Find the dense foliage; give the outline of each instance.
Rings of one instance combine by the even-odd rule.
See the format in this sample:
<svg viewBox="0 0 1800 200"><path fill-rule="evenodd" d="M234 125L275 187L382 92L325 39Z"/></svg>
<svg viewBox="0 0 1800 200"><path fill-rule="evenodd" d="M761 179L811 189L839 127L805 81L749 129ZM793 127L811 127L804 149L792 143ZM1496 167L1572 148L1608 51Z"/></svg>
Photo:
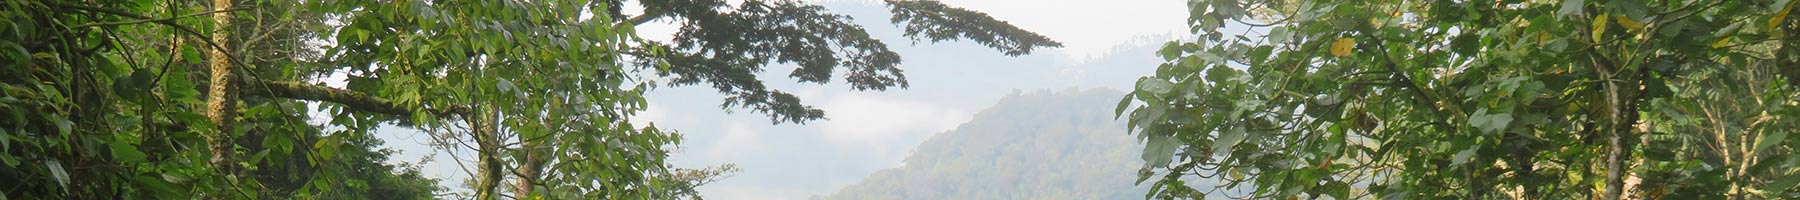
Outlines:
<svg viewBox="0 0 1800 200"><path fill-rule="evenodd" d="M241 149L243 162L220 166L210 161L214 156L208 149L218 129L201 112L205 76L203 51L210 43L198 35L202 29L182 24L206 24L204 8L195 2L157 1L92 3L57 1L7 1L2 12L0 46L6 65L0 71L0 120L0 157L4 196L16 198L147 199L287 197L410 199L431 198L440 190L436 180L421 177L417 168L406 164L390 164L387 156L392 151L375 149L381 142L359 134L326 134L329 129L311 126L303 115L306 105L289 100L246 97L235 133L242 137L226 142ZM264 9L236 10L243 19L232 25L255 28L232 29L244 56L242 63L266 66L249 72L277 80L294 79L281 70L304 64L299 59L310 56L302 41L323 24L318 15L297 15L291 3L265 2ZM229 176L220 174L226 167L237 172ZM314 144L336 144L328 149ZM169 26L137 25L155 23Z"/></svg>
<svg viewBox="0 0 1800 200"><path fill-rule="evenodd" d="M876 172L859 183L848 186L834 194L814 199L1138 199L1148 187L1136 187L1133 182L1134 167L1120 163L1135 164L1140 147L1123 130L1123 123L1108 117L1108 105L1122 92L1101 89L1079 90L1072 89L1054 93L1045 91L1007 96L956 129L935 135L921 143L900 167Z"/></svg>
<svg viewBox="0 0 1800 200"><path fill-rule="evenodd" d="M1145 142L1143 179L1153 182L1150 198L1194 198L1203 193L1226 193L1238 198L1436 199L1798 199L1800 154L1794 153L1800 122L1800 94L1793 79L1800 75L1800 40L1790 36L1800 30L1800 19L1788 16L1798 2L1783 0L1728 1L1542 0L1462 1L1433 0L1218 0L1190 2L1190 23L1196 38L1168 43L1160 54L1167 60L1154 75L1142 79L1118 108ZM1229 182L1218 187L1193 187L1183 181L1194 177Z"/></svg>
<svg viewBox="0 0 1800 200"><path fill-rule="evenodd" d="M693 188L734 169L727 167L692 170L672 169L665 162L669 149L680 142L679 134L627 119L646 107L643 93L665 77L675 85L709 84L727 96L725 103L768 114L777 122L802 122L823 118L823 111L801 104L796 97L765 87L754 76L772 64L799 64L792 76L801 81L825 83L838 74L861 91L907 86L896 55L844 17L798 1L747 1L734 3L712 0L599 1L578 0L520 1L489 0L467 1L99 0L95 1L8 0L0 12L0 84L0 162L0 187L7 197L98 199L225 199L248 198L407 199L441 197L434 180L419 177L416 166L389 164L372 135L377 126L397 125L426 131L440 148L473 151L470 186L476 199L544 197L569 199L696 198ZM929 1L888 1L895 20L917 40L969 39L1015 55L1059 44L982 14ZM669 45L636 37L634 25L666 19L682 26ZM333 76L347 77L342 88L320 84ZM630 16L622 9L634 3L645 9Z"/></svg>

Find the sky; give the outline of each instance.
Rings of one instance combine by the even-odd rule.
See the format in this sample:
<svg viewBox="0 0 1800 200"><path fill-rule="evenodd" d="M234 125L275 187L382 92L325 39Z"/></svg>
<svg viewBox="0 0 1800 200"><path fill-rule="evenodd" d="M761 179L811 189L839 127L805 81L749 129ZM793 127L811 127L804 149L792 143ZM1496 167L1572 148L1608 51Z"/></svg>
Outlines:
<svg viewBox="0 0 1800 200"><path fill-rule="evenodd" d="M837 80L831 84L799 84L785 75L793 66L772 66L759 77L773 88L796 94L805 103L825 110L827 119L800 124L772 124L766 115L737 109L720 109L723 96L706 87L662 87L649 93L650 109L636 117L660 128L677 130L687 138L669 162L680 168L697 168L733 163L743 170L736 175L699 188L708 199L799 199L832 193L880 169L899 167L915 146L934 134L950 130L1010 93L1100 87L1127 90L1139 76L1149 75L1160 61L1151 54L1168 36L1186 33L1186 1L1160 0L943 0L945 4L976 10L1062 42L1066 47L1039 51L1014 58L970 42L913 42L901 36L898 29L888 22L888 10L877 1L837 0L814 2L824 5L836 13L848 14L901 55L905 61L901 66L911 83L911 88L856 92ZM435 161L424 164L425 175L446 180L442 184L456 189L468 174L444 152L423 145L429 137L407 128L385 127L377 130L388 148L400 150L394 161L414 162L428 157ZM674 32L668 24L650 24L639 28L641 37L657 39Z"/></svg>

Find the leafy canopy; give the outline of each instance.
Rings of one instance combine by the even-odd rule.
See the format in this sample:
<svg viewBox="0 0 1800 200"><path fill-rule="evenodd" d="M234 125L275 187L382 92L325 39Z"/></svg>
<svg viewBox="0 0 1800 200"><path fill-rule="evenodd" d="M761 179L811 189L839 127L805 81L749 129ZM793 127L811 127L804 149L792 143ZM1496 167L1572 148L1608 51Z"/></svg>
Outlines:
<svg viewBox="0 0 1800 200"><path fill-rule="evenodd" d="M1652 199L1797 198L1794 141L1800 122L1800 93L1795 90L1800 44L1793 36L1800 21L1788 15L1797 2L1781 0L1749 1L1514 0L1486 1L1408 0L1204 0L1190 2L1193 39L1168 42L1159 54L1167 60L1153 75L1142 78L1117 109L1146 144L1140 181L1151 181L1150 198L1199 198L1206 193L1225 193L1237 198L1432 199ZM1220 181L1217 188L1193 188L1194 181Z"/></svg>
<svg viewBox="0 0 1800 200"><path fill-rule="evenodd" d="M798 65L789 76L804 82L827 83L837 75L860 91L908 86L897 55L846 17L800 1L647 0L449 1L386 0L360 1L232 0L194 1L108 0L86 1L12 0L0 5L0 79L0 127L0 178L14 181L0 184L7 196L87 199L128 198L413 198L438 196L435 185L417 176L416 168L383 164L389 151L371 150L376 127L390 123L426 131L438 148L470 150L473 198L638 199L696 197L692 189L734 169L729 167L695 170L671 169L665 158L681 136L650 124L631 124L629 118L647 107L643 92L661 85L653 80L666 77L675 86L707 84L726 96L722 106L764 112L775 122L799 123L824 118L823 111L800 103L798 97L766 87L755 75L771 66ZM937 41L967 39L1014 56L1061 44L980 13L929 1L886 1L912 39ZM638 38L634 25L666 19L681 26L673 41L659 42ZM333 74L348 76L343 87L314 84ZM625 4L637 4L639 15L626 15ZM303 109L307 102L321 102L319 111ZM311 117L330 118L321 125L307 122Z"/></svg>

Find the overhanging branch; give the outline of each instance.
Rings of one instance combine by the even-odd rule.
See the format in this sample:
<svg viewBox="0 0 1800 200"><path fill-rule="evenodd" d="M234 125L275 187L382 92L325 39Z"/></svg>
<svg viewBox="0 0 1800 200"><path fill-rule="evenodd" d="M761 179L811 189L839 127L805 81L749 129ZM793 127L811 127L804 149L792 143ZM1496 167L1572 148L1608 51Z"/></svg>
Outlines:
<svg viewBox="0 0 1800 200"><path fill-rule="evenodd" d="M465 116L469 113L466 107L456 106L441 108L416 108L400 104L388 99L355 91L291 81L267 81L256 79L245 79L242 88L243 94L247 95L321 101L341 104L357 110L394 115L412 115L416 111L424 111L428 114L441 115L455 114L461 116Z"/></svg>
<svg viewBox="0 0 1800 200"><path fill-rule="evenodd" d="M644 24L657 18L660 18L663 14L662 12L651 10L646 9L645 13L635 16L634 16L612 26L612 29L620 29L627 24L635 26Z"/></svg>

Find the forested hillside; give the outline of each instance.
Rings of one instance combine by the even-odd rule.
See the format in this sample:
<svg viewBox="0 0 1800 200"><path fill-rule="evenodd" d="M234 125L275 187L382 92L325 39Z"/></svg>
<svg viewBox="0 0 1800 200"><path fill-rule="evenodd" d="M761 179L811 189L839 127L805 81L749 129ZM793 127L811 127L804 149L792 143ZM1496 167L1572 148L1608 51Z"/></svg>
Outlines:
<svg viewBox="0 0 1800 200"><path fill-rule="evenodd" d="M699 197L694 189L732 168L675 169L665 159L683 140L677 131L631 120L648 106L643 92L660 87L702 86L717 91L720 107L766 115L771 123L803 123L826 118L826 112L779 88L768 87L759 76L770 70L802 83L845 83L858 92L908 88L900 55L845 16L809 2L785 0L765 1L667 0L426 1L199 0L9 0L0 5L0 111L0 181L0 198L51 199L666 199ZM891 22L914 42L971 41L993 49L993 56L1017 56L1062 44L979 12L937 2L885 0ZM391 151L377 149L376 127L397 126L420 131L439 152L470 152L450 159L471 178L459 181L471 194L444 194L412 165L387 164ZM665 40L640 39L636 25L662 22L679 28Z"/></svg>
<svg viewBox="0 0 1800 200"><path fill-rule="evenodd" d="M879 171L857 184L849 186L830 196L816 196L815 199L1127 199L1142 198L1146 188L1133 185L1140 146L1123 131L1124 124L1109 117L1109 106L1122 92L1103 89L1076 90L1071 89L1058 92L1043 91L1011 95L1000 100L995 106L982 111L970 121L952 130L938 134L923 142L901 167Z"/></svg>

